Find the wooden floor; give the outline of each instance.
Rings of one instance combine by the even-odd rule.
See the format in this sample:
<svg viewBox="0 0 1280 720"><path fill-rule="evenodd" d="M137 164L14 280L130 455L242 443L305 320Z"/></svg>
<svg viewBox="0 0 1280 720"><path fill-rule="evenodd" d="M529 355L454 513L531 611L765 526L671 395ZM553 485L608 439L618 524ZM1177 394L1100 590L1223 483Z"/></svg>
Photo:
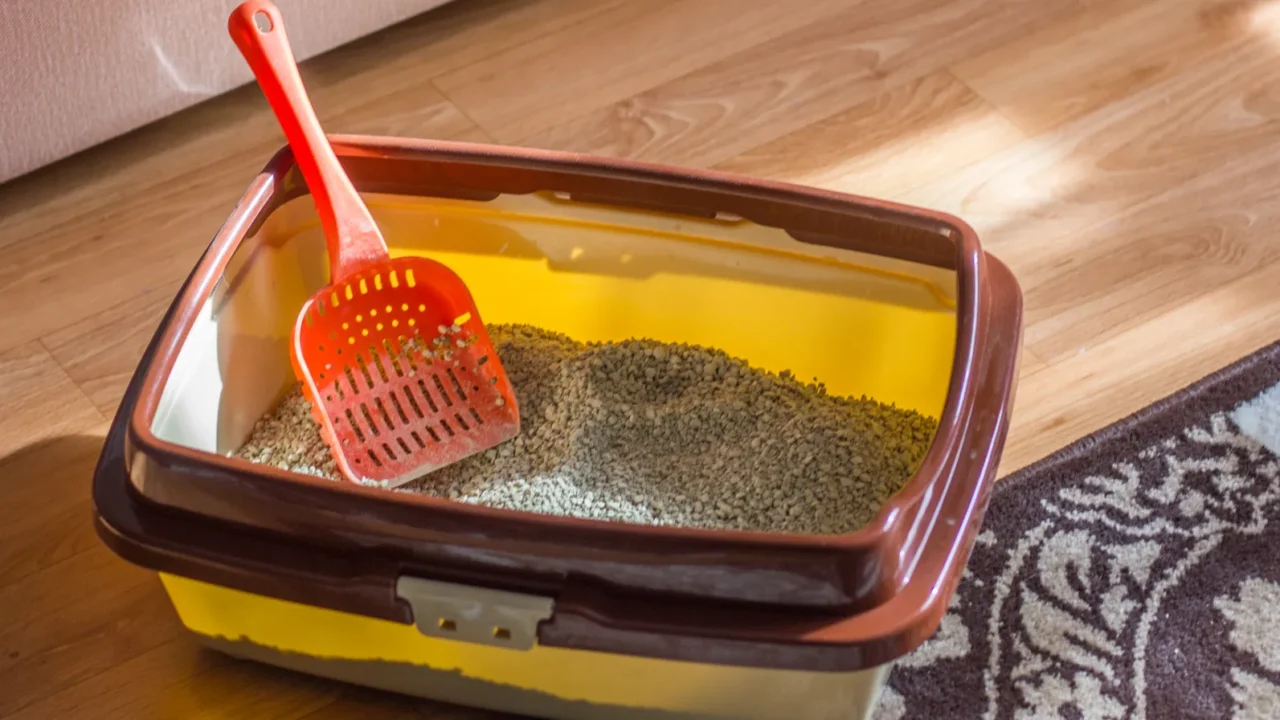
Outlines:
<svg viewBox="0 0 1280 720"><path fill-rule="evenodd" d="M922 204L958 213L977 227L988 249L1010 264L1025 288L1026 354L1005 471L1021 466L1280 337L1280 162L1280 1L1218 0L556 0L471 0L446 7L309 62L303 70L323 123L332 131L463 139L573 150L730 170ZM87 482L107 423L163 309L248 182L283 140L256 87L251 86L0 187L0 634L0 718L481 718L481 714L356 690L201 653L184 635L154 576L120 562L93 535Z"/></svg>

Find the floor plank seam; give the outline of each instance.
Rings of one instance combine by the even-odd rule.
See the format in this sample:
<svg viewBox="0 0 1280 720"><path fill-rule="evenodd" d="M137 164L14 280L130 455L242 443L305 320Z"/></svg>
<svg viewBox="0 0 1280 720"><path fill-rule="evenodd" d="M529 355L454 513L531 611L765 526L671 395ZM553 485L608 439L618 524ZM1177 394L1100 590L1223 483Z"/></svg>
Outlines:
<svg viewBox="0 0 1280 720"><path fill-rule="evenodd" d="M464 109L458 102L442 89L434 77L428 81L429 86L435 90L444 100L447 104L455 110L467 121L471 124L472 128L478 130L487 138L492 139L495 137L493 131L486 127Z"/></svg>
<svg viewBox="0 0 1280 720"><path fill-rule="evenodd" d="M103 423L107 422L108 418L92 399L81 384L75 381L69 371L56 357L45 341L45 336L35 339L40 348L61 374L75 389L76 393L92 408L98 422ZM55 332L71 326L67 325L61 328L55 328Z"/></svg>
<svg viewBox="0 0 1280 720"><path fill-rule="evenodd" d="M1035 132L1024 126L991 98L985 95L955 72L954 68L957 63L953 63L942 70L947 76L966 89L978 99L993 113L1001 118L1020 134L1022 138L1020 142L1024 143L1041 135L1046 131ZM966 168L960 168L957 172L961 172Z"/></svg>

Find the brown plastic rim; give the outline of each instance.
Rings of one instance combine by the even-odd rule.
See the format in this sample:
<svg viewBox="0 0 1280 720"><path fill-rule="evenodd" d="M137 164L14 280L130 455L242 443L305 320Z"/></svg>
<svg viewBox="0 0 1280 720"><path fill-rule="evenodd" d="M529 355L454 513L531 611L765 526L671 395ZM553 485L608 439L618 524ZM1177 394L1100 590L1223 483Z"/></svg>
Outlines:
<svg viewBox="0 0 1280 720"><path fill-rule="evenodd" d="M721 211L786 231L800 240L953 268L958 278L958 332L950 389L934 442L915 475L868 526L850 534L825 536L649 527L508 511L312 478L164 442L150 431L162 388L197 313L216 285L237 247L276 207L304 193L288 150L279 152L250 186L175 300L170 320L157 333L154 356L138 368L142 382L128 422L125 459L133 485L148 501L344 553L375 549L399 572L561 597L556 619L544 628L548 641L590 647L587 635L607 643L655 642L654 624L637 619L662 606L643 603L619 612L636 619L632 635L612 637L583 629L604 621L608 599L673 596L715 604L706 620L721 613L723 601L824 610L840 614L857 610L888 611L888 600L911 596L916 610L934 605L935 595L955 583L980 520L1003 444L1014 385L1021 333L1021 295L1008 269L983 253L973 229L952 216L859 197L736 176L542 151L406 139L341 136L333 138L337 154L360 191L484 199L504 193L558 192L582 200L710 217ZM592 612L574 613L571 598L590 596ZM823 633L809 627L806 642L822 642Z"/></svg>
<svg viewBox="0 0 1280 720"><path fill-rule="evenodd" d="M822 671L854 671L887 663L910 651L934 632L952 596L987 502L986 494L954 499L944 517L967 517L966 523L942 522L926 567L906 582L902 591L871 612L837 616L812 610L747 608L684 600L662 603L614 595L600 589L568 584L556 598L553 618L539 628L540 644L699 662ZM95 522L99 537L120 556L136 565L248 592L406 624L413 623L411 608L395 599L395 584L402 564L374 548L338 550L271 533L261 533L227 522L147 502L131 484L125 466L127 424L136 406L145 371L164 332L155 334L130 384L109 431L93 479ZM1006 289L1014 287L1004 267L993 262L993 271L1005 277L996 283ZM999 425L1002 437L1008 414L1003 412L983 420ZM172 322L176 302L160 325L162 330ZM994 368L987 381L1000 375Z"/></svg>
<svg viewBox="0 0 1280 720"><path fill-rule="evenodd" d="M791 609L733 608L720 604L684 601L661 603L613 595L601 589L568 584L556 599L554 617L539 628L540 644L697 662L821 671L852 671L882 665L912 650L933 633L948 605L988 501L985 495L959 499L945 516L968 513L968 523L941 523L951 531L936 533L933 559L943 563L913 577L902 591L872 612L841 615ZM288 537L248 530L235 524L150 503L131 485L125 466L127 424L136 407L145 372L178 306L173 304L132 379L107 436L94 475L92 492L97 533L118 555L139 566L262 595L408 624L414 622L409 607L395 599L395 581L402 569L399 562L374 548L335 550ZM1002 437L1007 411L985 419L999 424ZM994 271L1012 280L1000 264L993 264Z"/></svg>

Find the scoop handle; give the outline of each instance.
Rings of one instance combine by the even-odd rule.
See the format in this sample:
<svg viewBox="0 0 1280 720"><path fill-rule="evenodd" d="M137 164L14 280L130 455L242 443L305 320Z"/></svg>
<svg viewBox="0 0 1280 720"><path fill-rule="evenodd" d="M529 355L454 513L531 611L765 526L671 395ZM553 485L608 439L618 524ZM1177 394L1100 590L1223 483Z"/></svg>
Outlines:
<svg viewBox="0 0 1280 720"><path fill-rule="evenodd" d="M300 77L278 8L268 0L248 0L234 9L228 21L229 33L252 70L284 132L315 203L327 244L330 263L330 283L370 266L390 259L387 247L373 218L342 168L318 121Z"/></svg>

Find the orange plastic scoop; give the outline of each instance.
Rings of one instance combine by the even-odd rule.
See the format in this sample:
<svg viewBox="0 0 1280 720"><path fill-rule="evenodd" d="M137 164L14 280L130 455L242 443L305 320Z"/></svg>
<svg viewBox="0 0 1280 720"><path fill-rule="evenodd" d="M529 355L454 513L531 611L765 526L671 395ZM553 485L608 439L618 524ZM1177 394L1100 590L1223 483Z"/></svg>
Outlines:
<svg viewBox="0 0 1280 720"><path fill-rule="evenodd" d="M229 32L253 71L285 133L315 203L327 241L331 283L305 302L294 328L291 351L294 369L339 466L348 479L398 485L512 438L520 431L516 399L469 291L458 276L439 262L417 257L391 258L377 225L341 167L320 126L303 87L278 9L267 0L249 0L235 9L229 20Z"/></svg>

